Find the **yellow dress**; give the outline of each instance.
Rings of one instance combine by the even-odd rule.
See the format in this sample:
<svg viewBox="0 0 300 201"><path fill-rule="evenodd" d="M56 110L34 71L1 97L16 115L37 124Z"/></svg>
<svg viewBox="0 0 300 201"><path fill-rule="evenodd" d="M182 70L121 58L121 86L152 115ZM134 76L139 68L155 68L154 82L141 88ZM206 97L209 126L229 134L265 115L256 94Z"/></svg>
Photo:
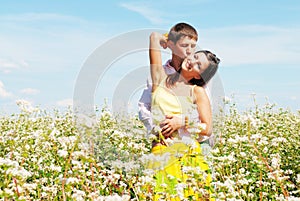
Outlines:
<svg viewBox="0 0 300 201"><path fill-rule="evenodd" d="M149 163L149 168L154 169L156 173L155 176L156 183L154 200L171 200L178 201L186 198L193 197L193 200L214 200L211 196L212 187L210 186L211 178L209 167L205 161L201 152L200 144L195 140L189 136L181 134L177 132L172 143L165 145L160 144L153 147L151 152L159 159ZM196 110L195 104L193 104L193 95L184 95L178 96L173 93L163 85L160 85L152 94L152 104L151 108L153 123L157 125L164 119L166 114L173 115L180 115L184 116L191 112L191 110ZM187 86L187 90L193 91L193 87Z"/></svg>

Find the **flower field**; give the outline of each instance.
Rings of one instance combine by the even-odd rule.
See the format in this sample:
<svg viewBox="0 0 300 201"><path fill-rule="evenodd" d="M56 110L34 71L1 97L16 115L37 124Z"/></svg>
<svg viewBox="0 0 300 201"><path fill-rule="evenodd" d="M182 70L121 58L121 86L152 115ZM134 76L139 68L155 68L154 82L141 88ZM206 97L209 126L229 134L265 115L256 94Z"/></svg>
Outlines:
<svg viewBox="0 0 300 201"><path fill-rule="evenodd" d="M0 200L121 200L152 200L154 195L155 180L153 171L145 168L146 161L151 158L150 151L151 145L145 129L136 116L122 117L114 117L106 107L100 110L95 121L87 118L83 121L78 121L70 111L63 112L57 111L50 112L35 108L28 108L20 104L21 111L17 114L0 117ZM245 112L239 112L233 104L225 114L215 119L214 132L216 136L216 141L209 159L212 164L214 196L220 200L300 200L300 115L283 109L276 109L273 105L268 105ZM190 173L191 183L196 193L201 191L199 175ZM189 184L178 185L179 191ZM167 199L168 195L161 195Z"/></svg>

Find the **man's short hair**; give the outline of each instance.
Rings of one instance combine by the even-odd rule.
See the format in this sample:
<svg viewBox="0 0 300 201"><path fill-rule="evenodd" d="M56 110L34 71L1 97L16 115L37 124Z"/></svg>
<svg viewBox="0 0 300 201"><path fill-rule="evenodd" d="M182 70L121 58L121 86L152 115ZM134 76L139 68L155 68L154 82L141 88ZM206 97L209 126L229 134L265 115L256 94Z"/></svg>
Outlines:
<svg viewBox="0 0 300 201"><path fill-rule="evenodd" d="M183 37L187 36L196 41L198 40L198 34L195 28L192 26L186 23L180 22L182 23L178 23L171 28L168 35L168 40L170 40L174 42L175 43L180 39Z"/></svg>

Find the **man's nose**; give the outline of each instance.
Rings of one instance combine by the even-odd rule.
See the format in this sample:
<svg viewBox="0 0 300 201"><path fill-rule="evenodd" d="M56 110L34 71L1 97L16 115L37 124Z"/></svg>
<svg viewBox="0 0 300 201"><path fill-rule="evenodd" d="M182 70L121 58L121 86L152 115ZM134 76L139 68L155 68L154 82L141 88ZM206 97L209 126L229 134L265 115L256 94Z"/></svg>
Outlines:
<svg viewBox="0 0 300 201"><path fill-rule="evenodd" d="M190 55L191 54L191 50L192 49L188 48L186 50L187 55Z"/></svg>

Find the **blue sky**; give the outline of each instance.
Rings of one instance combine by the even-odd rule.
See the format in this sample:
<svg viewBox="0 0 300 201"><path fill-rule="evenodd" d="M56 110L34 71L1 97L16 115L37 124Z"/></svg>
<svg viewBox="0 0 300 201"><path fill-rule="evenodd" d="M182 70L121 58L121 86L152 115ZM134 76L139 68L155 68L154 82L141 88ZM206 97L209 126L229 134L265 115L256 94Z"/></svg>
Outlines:
<svg viewBox="0 0 300 201"><path fill-rule="evenodd" d="M216 53L222 60L218 74L221 79L226 96L234 98L240 108L245 108L253 106L252 96L253 92L258 103L262 104L268 101L275 104L279 107L289 108L295 111L300 109L300 82L298 78L300 73L300 2L291 0L283 1L273 1L269 0L261 1L216 0L158 1L53 1L20 1L13 0L9 1L1 1L0 18L0 113L10 113L18 111L15 101L21 99L26 100L45 109L64 107L72 103L74 88L77 78L84 63L95 50L106 42L110 41L122 34L138 30L149 29L167 30L178 22L186 22L192 25L198 30L199 36L198 46L205 49L209 49ZM94 97L95 104L102 106L104 98L111 100L116 86L130 71L138 66L147 66L149 62L146 50L126 55L113 63L99 82ZM137 110L136 102L141 92L140 87L132 96L130 104L133 110ZM169 55L165 55L163 59L167 59ZM145 37L146 44L149 38Z"/></svg>

